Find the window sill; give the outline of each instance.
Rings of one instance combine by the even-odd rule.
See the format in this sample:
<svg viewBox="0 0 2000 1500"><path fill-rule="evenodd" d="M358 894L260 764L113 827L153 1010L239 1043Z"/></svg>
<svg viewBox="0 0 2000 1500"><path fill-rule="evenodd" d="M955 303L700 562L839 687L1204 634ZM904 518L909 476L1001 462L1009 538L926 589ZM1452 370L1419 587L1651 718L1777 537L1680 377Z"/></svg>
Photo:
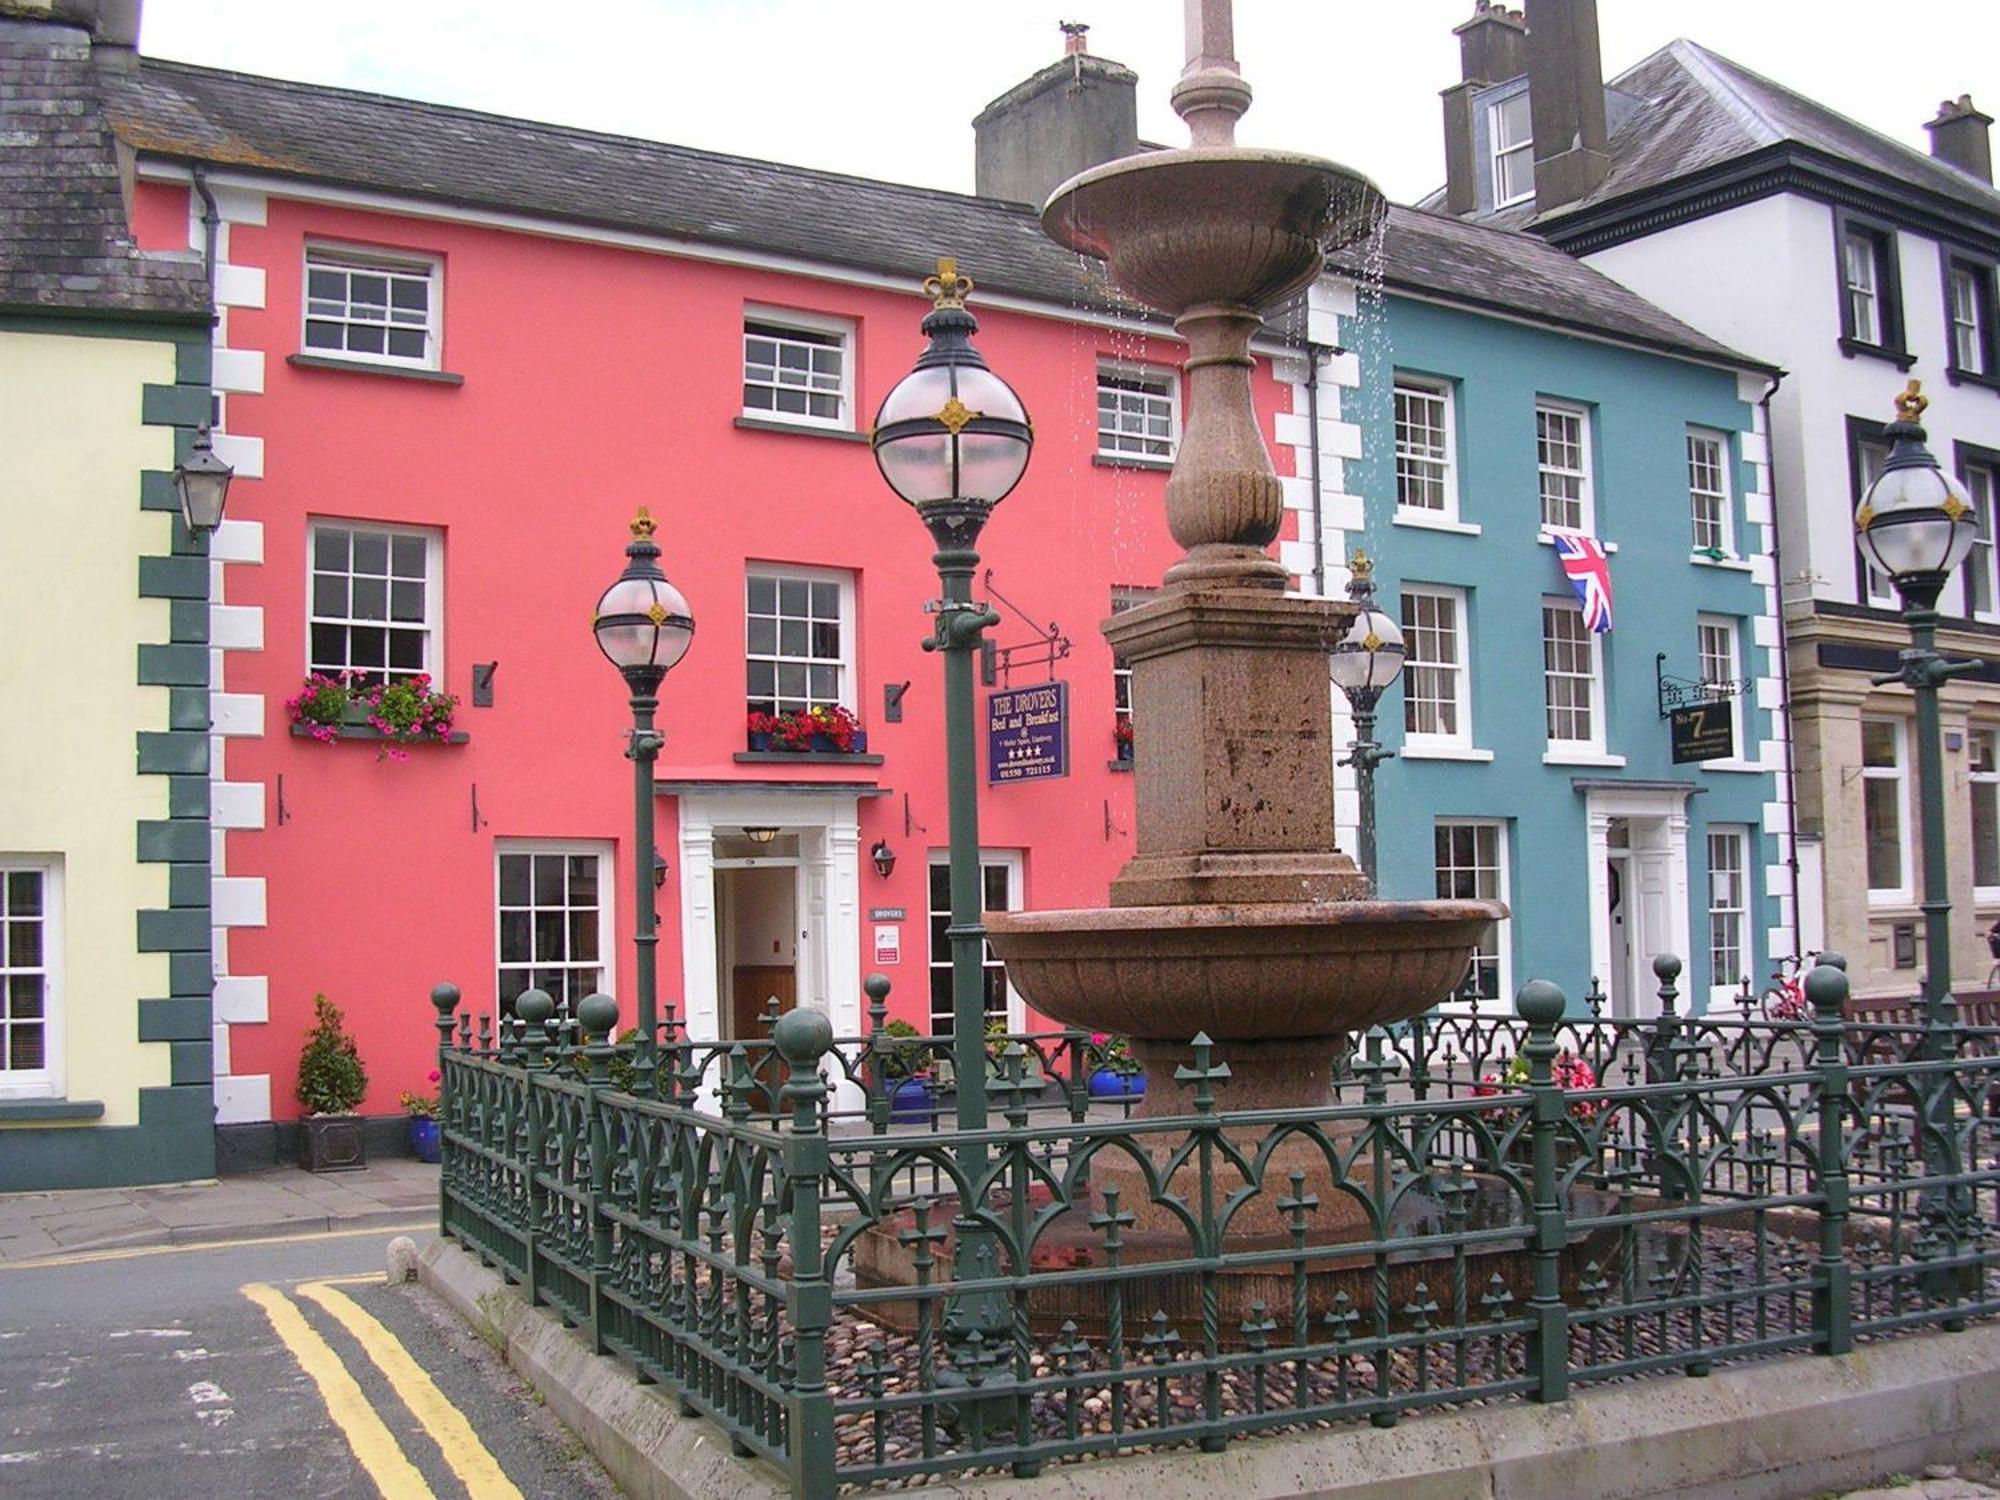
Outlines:
<svg viewBox="0 0 2000 1500"><path fill-rule="evenodd" d="M101 1119L106 1111L103 1102L54 1098L0 1098L0 1121L77 1121Z"/></svg>
<svg viewBox="0 0 2000 1500"><path fill-rule="evenodd" d="M1748 761L1738 757L1701 762L1701 769L1713 772L1740 774L1765 774L1765 768L1757 763Z"/></svg>
<svg viewBox="0 0 2000 1500"><path fill-rule="evenodd" d="M771 432L865 444L870 441L870 434L851 429L778 419L738 415L732 424L740 430Z"/></svg>
<svg viewBox="0 0 2000 1500"><path fill-rule="evenodd" d="M455 730L450 733L448 740L442 742L431 739L397 741L366 724L337 726L334 731L335 737L344 740L383 741L416 747L432 746L439 744L461 745L469 742L469 732ZM310 729L302 723L293 722L289 727L292 738L313 739Z"/></svg>
<svg viewBox="0 0 2000 1500"><path fill-rule="evenodd" d="M1406 739L1398 752L1399 757L1406 760L1427 760L1487 763L1494 760L1494 751L1465 746L1414 743Z"/></svg>
<svg viewBox="0 0 2000 1500"><path fill-rule="evenodd" d="M463 385L465 377L461 374L447 371L301 353L287 355L286 363L293 368L391 377L456 387Z"/></svg>
<svg viewBox="0 0 2000 1500"><path fill-rule="evenodd" d="M1572 750L1560 750L1552 749L1544 753L1542 760L1547 765L1619 768L1628 764L1625 756L1584 749Z"/></svg>
<svg viewBox="0 0 2000 1500"><path fill-rule="evenodd" d="M1397 509L1393 517L1393 525L1466 536L1480 536L1484 531L1480 525L1416 510Z"/></svg>
<svg viewBox="0 0 2000 1500"><path fill-rule="evenodd" d="M1893 891L1870 891L1866 894L1870 920L1904 920L1921 919L1922 912L1915 902L1913 893L1901 890Z"/></svg>
<svg viewBox="0 0 2000 1500"><path fill-rule="evenodd" d="M1106 762L1107 771L1122 773L1130 773L1134 770L1135 760L1131 758L1124 759L1113 759Z"/></svg>
<svg viewBox="0 0 2000 1500"><path fill-rule="evenodd" d="M1752 572L1752 564L1749 560L1731 555L1712 557L1700 552L1692 552L1689 558L1691 565L1716 568L1747 573Z"/></svg>
<svg viewBox="0 0 2000 1500"><path fill-rule="evenodd" d="M884 756L880 754L803 751L744 751L734 753L733 760L739 764L802 764L876 766L884 764Z"/></svg>
<svg viewBox="0 0 2000 1500"><path fill-rule="evenodd" d="M1970 385L2000 392L2000 377L1992 374L1953 367L1949 367L1946 373L1948 382L1953 385Z"/></svg>
<svg viewBox="0 0 2000 1500"><path fill-rule="evenodd" d="M1584 531L1579 534L1593 536L1607 555L1616 554L1619 549L1618 544L1598 539L1589 531ZM1544 524L1538 532L1537 540L1539 544L1553 548L1554 542L1548 527Z"/></svg>
<svg viewBox="0 0 2000 1500"><path fill-rule="evenodd" d="M1916 355L1844 336L1838 340L1839 349L1846 358L1861 356L1882 360L1892 364L1900 370L1907 371L1916 364Z"/></svg>
<svg viewBox="0 0 2000 1500"><path fill-rule="evenodd" d="M1115 454L1100 452L1093 454L1093 465L1117 469L1133 469L1160 472L1167 472L1172 470L1174 458L1132 454Z"/></svg>

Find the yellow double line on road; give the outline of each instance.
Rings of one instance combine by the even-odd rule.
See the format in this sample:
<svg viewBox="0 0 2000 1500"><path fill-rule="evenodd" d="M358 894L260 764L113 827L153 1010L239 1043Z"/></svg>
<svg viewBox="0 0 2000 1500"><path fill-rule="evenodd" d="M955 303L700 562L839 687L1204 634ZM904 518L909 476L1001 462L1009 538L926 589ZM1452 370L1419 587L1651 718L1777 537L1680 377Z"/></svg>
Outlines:
<svg viewBox="0 0 2000 1500"><path fill-rule="evenodd" d="M337 1286L379 1279L372 1275L318 1280L301 1285L296 1292L334 1318L357 1343L430 1438L468 1494L482 1500L523 1500L520 1494L468 1422L391 1332ZM385 1500L435 1500L434 1492L406 1454L337 1354L290 1299L266 1282L242 1286L242 1294L262 1310L277 1335L315 1384L353 1453Z"/></svg>

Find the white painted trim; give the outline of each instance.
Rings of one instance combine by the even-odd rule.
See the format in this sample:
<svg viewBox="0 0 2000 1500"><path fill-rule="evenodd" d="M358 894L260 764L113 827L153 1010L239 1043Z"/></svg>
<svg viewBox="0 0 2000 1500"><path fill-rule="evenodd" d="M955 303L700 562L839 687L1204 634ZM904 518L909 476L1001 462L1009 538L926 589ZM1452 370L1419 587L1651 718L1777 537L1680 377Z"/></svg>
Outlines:
<svg viewBox="0 0 2000 1500"><path fill-rule="evenodd" d="M979 855L983 881L983 870L989 866L1004 868L1008 874L1008 911L1023 911L1025 899L1023 852L1015 849L982 848ZM929 870L949 866L949 850L933 848L929 851L926 879L924 984L926 1021L934 1021L929 999L929 980L933 969L950 966L949 951L941 957L930 946L930 916ZM1012 984L1007 982L1007 1027L1012 1032L1026 1031L1026 1008L1024 998Z"/></svg>
<svg viewBox="0 0 2000 1500"><path fill-rule="evenodd" d="M1442 402L1443 459L1443 510L1437 511L1403 505L1399 495L1393 506L1393 523L1477 535L1481 528L1460 522L1460 447L1456 430L1458 417L1454 382L1448 379L1397 370L1391 378L1391 488L1397 483L1396 467L1401 457L1400 442L1396 432L1395 397L1405 393Z"/></svg>
<svg viewBox="0 0 2000 1500"><path fill-rule="evenodd" d="M444 597L445 582L444 533L440 528L356 516L314 513L307 516L303 563L306 572L302 604L303 654L301 676L311 674L316 534L320 526L366 530L394 536L418 537L426 541L425 662L421 670L429 675L435 688L441 689L445 682ZM386 645L384 677L397 675L386 666ZM351 614L345 618L350 625L355 621Z"/></svg>
<svg viewBox="0 0 2000 1500"><path fill-rule="evenodd" d="M600 974L598 988L603 994L616 995L616 916L619 898L615 849L611 841L598 839L494 838L492 850L490 916L492 923L492 974L496 987L492 994L497 1007L497 980L502 964L500 920L500 868L502 856L547 854L594 857L598 864L598 967ZM524 967L517 961L512 967Z"/></svg>
<svg viewBox="0 0 2000 1500"><path fill-rule="evenodd" d="M1687 789L1653 790L1600 788L1588 792L1586 799L1586 855L1590 895L1589 922L1592 972L1604 978L1613 997L1619 991L1611 973L1608 864L1612 852L1608 842L1609 823L1616 818L1664 819L1665 849L1635 847L1630 850L1633 877L1624 896L1628 912L1627 947L1631 971L1625 979L1633 1016L1643 1018L1658 1014L1658 1001L1645 948L1685 956L1690 950ZM1664 934L1641 934L1632 914L1637 913L1637 859L1647 853L1664 854L1668 862Z"/></svg>
<svg viewBox="0 0 2000 1500"><path fill-rule="evenodd" d="M750 578L769 578L782 582L788 579L835 583L840 589L841 654L839 703L859 714L857 652L859 630L855 576L851 570L810 565L751 560L746 564L744 576L743 616L744 644L747 661L749 618L747 588ZM780 660L803 660L773 656Z"/></svg>
<svg viewBox="0 0 2000 1500"><path fill-rule="evenodd" d="M1115 357L1100 353L1097 358L1096 389L1101 397L1105 376L1161 384L1168 406L1169 430L1167 440L1168 451L1165 455L1142 454L1106 446L1101 420L1096 430L1097 444L1095 452L1100 456L1119 461L1135 459L1171 462L1177 453L1182 434L1182 372L1176 367Z"/></svg>
<svg viewBox="0 0 2000 1500"><path fill-rule="evenodd" d="M366 368L441 369L445 290L442 259L435 255L402 248L390 248L308 237L300 258L298 352L305 356L335 360ZM316 266L331 270L398 273L407 277L420 272L428 284L425 332L425 354L419 358L383 353L316 347L306 341L306 324L311 321L309 275Z"/></svg>
<svg viewBox="0 0 2000 1500"><path fill-rule="evenodd" d="M9 871L32 871L42 876L43 1002L43 1068L0 1072L0 1099L24 1099L63 1098L67 1068L66 974L68 963L63 855L25 854L0 854L0 877Z"/></svg>
<svg viewBox="0 0 2000 1500"><path fill-rule="evenodd" d="M1422 737L1411 738L1406 736L1404 743L1397 753L1401 759L1488 763L1496 759L1493 750L1434 743Z"/></svg>
<svg viewBox="0 0 2000 1500"><path fill-rule="evenodd" d="M1497 890L1494 898L1508 906L1510 915L1497 921L1495 936L1499 964L1498 998L1503 1005L1510 1006L1514 992L1514 941L1512 881L1512 822L1508 819L1477 817L1439 816L1433 819L1433 832L1451 827L1491 828L1495 830ZM1438 1008L1448 1013L1465 1008L1449 996ZM1433 852L1433 877L1436 873L1436 856Z"/></svg>
<svg viewBox="0 0 2000 1500"><path fill-rule="evenodd" d="M813 430L854 432L862 430L858 408L856 374L857 357L856 324L854 319L785 306L748 302L743 305L741 338L748 338L747 325L754 321L782 329L839 338L841 361L840 415L832 420L806 414L739 405L740 415L751 420L775 422ZM747 354L739 363L739 376L747 378ZM739 386L747 382L739 378Z"/></svg>
<svg viewBox="0 0 2000 1500"><path fill-rule="evenodd" d="M1451 602L1456 617L1452 634L1456 658L1452 671L1453 700L1458 727L1454 733L1427 733L1408 730L1405 717L1404 746L1406 750L1473 751L1472 697L1471 678L1473 659L1469 591L1457 586L1405 580L1399 584L1396 617L1403 630L1407 645L1414 645L1415 629L1402 608L1403 598L1411 595ZM1418 663L1412 658L1407 661L1402 682L1407 707L1411 667L1422 666L1428 670L1433 664Z"/></svg>

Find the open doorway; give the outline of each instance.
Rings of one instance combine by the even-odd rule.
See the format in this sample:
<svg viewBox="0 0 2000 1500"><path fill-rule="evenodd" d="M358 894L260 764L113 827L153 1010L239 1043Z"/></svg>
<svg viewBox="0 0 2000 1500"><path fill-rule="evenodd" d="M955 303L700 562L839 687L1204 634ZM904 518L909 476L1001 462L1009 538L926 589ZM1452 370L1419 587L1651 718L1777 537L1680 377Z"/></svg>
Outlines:
<svg viewBox="0 0 2000 1500"><path fill-rule="evenodd" d="M723 1040L758 1040L769 1035L764 1018L774 1008L780 1014L796 1006L799 992L799 861L796 835L782 834L760 841L718 833L716 841L715 886L718 921L717 976Z"/></svg>

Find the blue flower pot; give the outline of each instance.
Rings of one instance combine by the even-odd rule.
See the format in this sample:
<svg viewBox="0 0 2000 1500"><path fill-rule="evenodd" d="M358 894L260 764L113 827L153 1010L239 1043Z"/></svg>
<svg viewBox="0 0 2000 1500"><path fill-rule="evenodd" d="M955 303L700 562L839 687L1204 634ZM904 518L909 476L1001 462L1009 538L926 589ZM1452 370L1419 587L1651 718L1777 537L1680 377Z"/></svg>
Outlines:
<svg viewBox="0 0 2000 1500"><path fill-rule="evenodd" d="M1109 1099L1142 1098L1146 1092L1146 1081L1143 1072L1122 1073L1107 1066L1093 1071L1088 1081L1089 1096L1094 1099Z"/></svg>
<svg viewBox="0 0 2000 1500"><path fill-rule="evenodd" d="M440 1138L438 1121L431 1117L411 1116L408 1121L410 1145L417 1159L423 1162L434 1164L440 1162Z"/></svg>
<svg viewBox="0 0 2000 1500"><path fill-rule="evenodd" d="M768 752L775 748L773 735L768 732L754 732L748 732L748 751L753 752Z"/></svg>
<svg viewBox="0 0 2000 1500"><path fill-rule="evenodd" d="M890 1120L895 1123L923 1123L932 1120L935 1106L935 1094L928 1079L916 1077L903 1079L890 1094Z"/></svg>

